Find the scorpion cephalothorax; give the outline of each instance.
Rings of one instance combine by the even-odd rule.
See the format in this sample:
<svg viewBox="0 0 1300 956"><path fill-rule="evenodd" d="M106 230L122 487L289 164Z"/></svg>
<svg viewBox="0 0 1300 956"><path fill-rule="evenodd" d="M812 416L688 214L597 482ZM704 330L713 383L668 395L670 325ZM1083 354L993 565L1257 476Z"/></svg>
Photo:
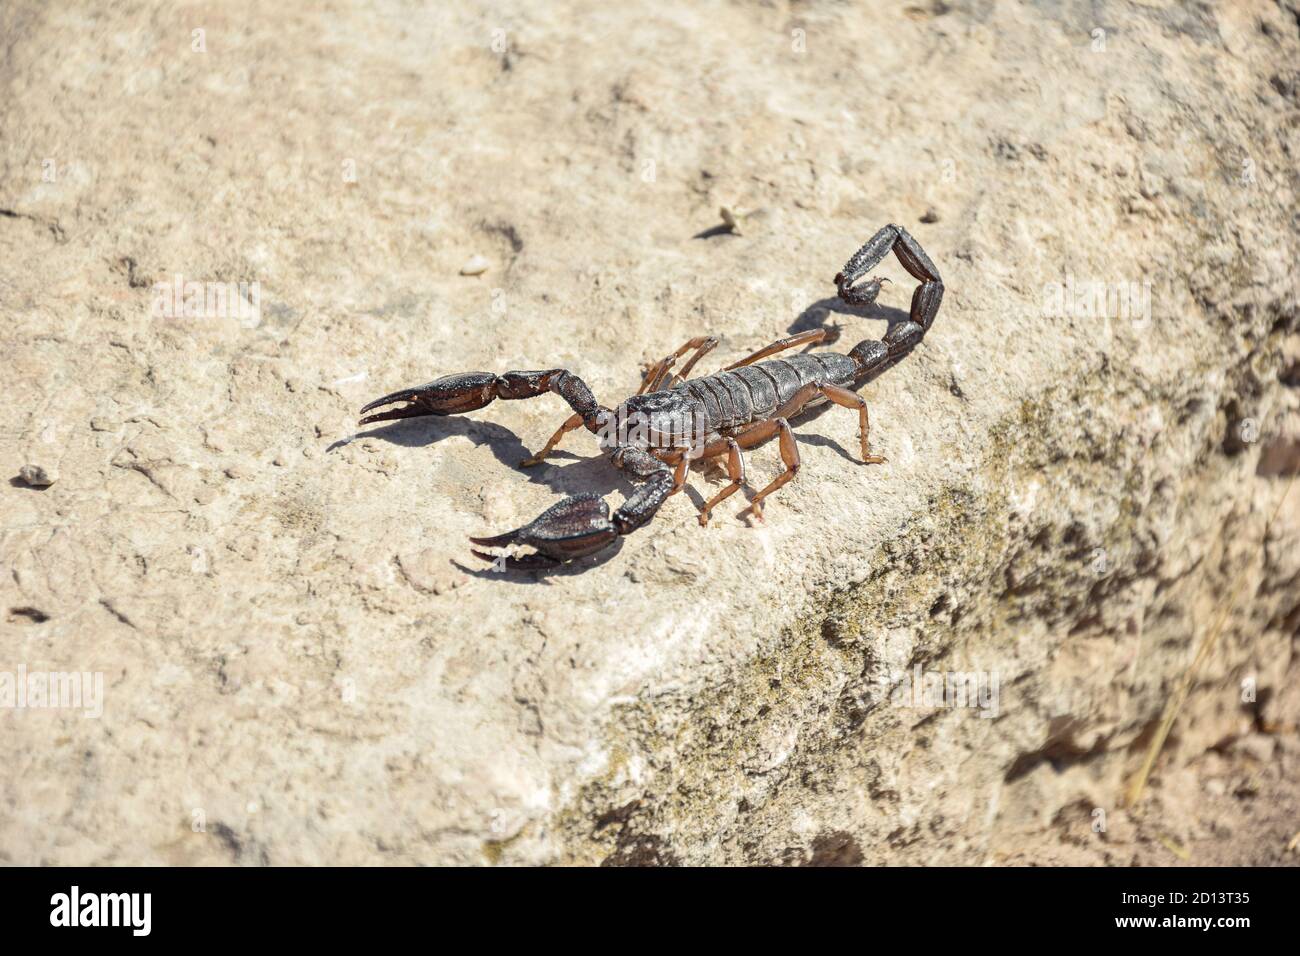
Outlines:
<svg viewBox="0 0 1300 956"><path fill-rule="evenodd" d="M638 393L613 410L600 405L583 380L565 369L460 373L390 394L364 406L362 413L393 403L407 404L361 418L361 424L419 416L457 414L484 407L496 399L522 399L555 392L574 410L538 454L520 463L527 467L541 462L569 431L582 427L598 435L613 464L642 483L612 515L603 499L593 494L575 495L551 507L526 526L499 536L470 538L486 547L527 546L534 552L505 559L508 567L544 567L592 554L649 522L667 498L682 488L690 461L725 456L729 483L702 506L699 521L706 526L714 507L743 486L746 477L742 451L777 435L785 471L754 495L750 508L761 521L763 500L795 477L801 464L789 420L806 408L830 402L858 412L863 463L884 462L869 452L867 403L851 389L911 350L930 329L945 290L937 269L915 240L901 226L889 225L878 231L847 263L834 280L841 300L851 304L870 304L877 298L883 279L874 278L855 286L892 249L905 270L920 282L912 297L909 319L893 325L881 340L865 340L845 353L801 353L785 359L767 359L783 350L824 341L828 333L820 329L786 337L711 375L689 378L696 363L718 343L714 337L695 337L647 370ZM671 372L678 359L694 351L680 372ZM480 558L500 560L490 553L474 551Z"/></svg>

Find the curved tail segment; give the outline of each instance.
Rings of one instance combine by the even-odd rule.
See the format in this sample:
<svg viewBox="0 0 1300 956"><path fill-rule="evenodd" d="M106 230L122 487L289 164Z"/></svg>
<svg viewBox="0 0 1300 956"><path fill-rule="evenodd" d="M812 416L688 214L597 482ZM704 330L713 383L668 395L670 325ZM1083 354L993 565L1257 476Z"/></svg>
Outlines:
<svg viewBox="0 0 1300 956"><path fill-rule="evenodd" d="M944 286L937 268L917 242L903 227L892 224L882 228L850 258L834 281L841 299L850 304L870 304L875 301L884 280L876 277L858 286L852 285L873 269L892 250L905 270L920 282L913 295L909 319L890 328L882 340L865 340L849 351L856 364L856 377L861 378L906 353L918 343L932 325L943 297Z"/></svg>

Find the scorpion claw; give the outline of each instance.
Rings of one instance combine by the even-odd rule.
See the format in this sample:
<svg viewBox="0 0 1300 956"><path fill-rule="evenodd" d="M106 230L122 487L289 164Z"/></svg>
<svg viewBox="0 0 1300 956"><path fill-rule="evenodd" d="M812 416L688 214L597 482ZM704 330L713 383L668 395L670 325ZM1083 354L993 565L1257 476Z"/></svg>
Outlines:
<svg viewBox="0 0 1300 956"><path fill-rule="evenodd" d="M515 543L519 541L519 537L524 528L494 536L469 536L469 539L472 543L489 547L504 547Z"/></svg>
<svg viewBox="0 0 1300 956"><path fill-rule="evenodd" d="M470 411L484 407L497 397L497 375L485 372L472 372L445 376L427 384L394 392L368 403L360 410L363 416L358 424L368 424L373 422L431 415L442 416ZM364 414L378 407L406 401L404 406L370 415Z"/></svg>
<svg viewBox="0 0 1300 956"><path fill-rule="evenodd" d="M528 570L555 566L561 562L557 560L538 553L519 556L507 555L501 555L476 550L472 550L473 555L493 564L495 569L506 570Z"/></svg>
<svg viewBox="0 0 1300 956"><path fill-rule="evenodd" d="M565 499L545 511L529 524L504 534L486 537L470 537L473 543L489 547L503 547L516 544L532 547L536 553L508 558L505 566L523 568L547 566L589 555L609 545L620 533L610 520L608 505L596 494L582 494ZM497 556L475 551L476 555L495 561Z"/></svg>

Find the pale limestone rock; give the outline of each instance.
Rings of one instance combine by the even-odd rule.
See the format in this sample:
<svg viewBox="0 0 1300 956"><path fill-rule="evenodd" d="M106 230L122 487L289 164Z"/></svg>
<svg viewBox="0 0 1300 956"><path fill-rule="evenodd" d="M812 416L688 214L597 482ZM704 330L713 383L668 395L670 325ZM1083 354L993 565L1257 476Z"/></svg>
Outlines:
<svg viewBox="0 0 1300 956"><path fill-rule="evenodd" d="M0 861L11 863L800 863L1171 862L1156 834L1192 840L1195 861L1279 862L1296 817L1300 681L1294 653L1300 492L1279 511L1287 469L1295 413L1297 102L1275 78L1300 58L1294 16L1275 4L942 4L944 11L814 3L797 19L806 41L792 48L776 11L673 3L612 15L566 0L539 18L528 4L337 3L322 13L235 1L207 26L210 54L184 52L192 14L162 1L108 9L86 23L38 0L1 4L0 336L8 400L0 404L0 451L16 462L55 441L75 495L0 486L0 666L103 672L104 714L17 714L1 735ZM804 469L751 528L737 494L701 530L690 494L709 496L724 479L702 473L610 557L541 581L476 572L466 536L519 525L564 495L595 490L616 505L631 488L581 432L540 468L516 469L570 413L557 398L498 403L467 416L356 428L357 408L379 394L459 371L570 366L610 405L636 390L639 362L707 332L723 339L706 371L797 330L839 326L841 351L906 313L913 284L892 258L878 309L837 308L830 277L885 222L907 224L941 268L948 292L934 328L913 355L865 388L880 467L856 463L856 416L835 407L797 426ZM1126 811L1119 797L1194 650L1230 594L1242 595L1189 698L1141 806ZM157 317L137 276L260 285L258 316ZM1271 759L1248 769L1263 815L1244 815L1238 789L1199 786L1201 758L1254 727L1278 728ZM897 691L914 669L998 676L997 706L933 707ZM765 213L761 230L697 239L738 196ZM430 264L463 262L469 250L494 264L487 285ZM505 70L485 39L502 23L522 51ZM770 445L748 456L755 488L778 472ZM1231 753L1215 776L1234 781L1248 773Z"/></svg>

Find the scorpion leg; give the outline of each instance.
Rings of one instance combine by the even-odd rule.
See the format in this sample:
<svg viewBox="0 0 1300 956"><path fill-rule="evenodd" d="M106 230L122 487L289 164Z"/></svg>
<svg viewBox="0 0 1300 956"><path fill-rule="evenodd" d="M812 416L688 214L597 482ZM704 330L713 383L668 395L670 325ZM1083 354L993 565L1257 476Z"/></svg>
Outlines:
<svg viewBox="0 0 1300 956"><path fill-rule="evenodd" d="M608 506L599 496L589 493L570 497L550 507L529 524L508 533L489 537L470 537L473 543L489 547L524 545L534 548L536 553L508 557L503 564L509 569L522 569L547 567L593 554L612 544L618 537L635 531L650 521L663 503L676 490L674 467L640 449L623 445L612 454L611 460L616 466L643 482L611 516ZM494 562L499 559L490 553L474 550L476 556Z"/></svg>
<svg viewBox="0 0 1300 956"><path fill-rule="evenodd" d="M780 439L780 452L786 470L755 495L750 504L750 510L761 523L763 519L762 501L797 476L801 463L800 457L792 429L785 417L779 417L764 425L771 427L755 429L746 435L754 434L753 442L762 441L774 431L779 431Z"/></svg>
<svg viewBox="0 0 1300 956"><path fill-rule="evenodd" d="M736 440L729 438L725 440L728 455L727 468L730 483L706 502L701 509L698 520L701 527L706 527L711 517L713 508L742 487L745 480L745 462L739 445Z"/></svg>
<svg viewBox="0 0 1300 956"><path fill-rule="evenodd" d="M543 449L534 455L524 459L519 463L521 467L531 467L541 463L561 441L565 435L583 425L583 417L579 414L575 413L560 426L547 442Z"/></svg>
<svg viewBox="0 0 1300 956"><path fill-rule="evenodd" d="M685 484L689 469L690 464L692 460L688 454L684 452L675 460L674 477L674 483L670 494L676 494L681 491Z"/></svg>
<svg viewBox="0 0 1300 956"><path fill-rule="evenodd" d="M880 464L887 460L881 456L871 455L869 448L869 435L870 423L865 399L848 389L828 384L811 383L801 388L783 405L775 410L774 417L788 418L796 416L819 394L835 404L846 408L859 410L859 436L864 464ZM742 440L749 433L742 433ZM758 441L764 440L765 435Z"/></svg>
<svg viewBox="0 0 1300 956"><path fill-rule="evenodd" d="M689 377L691 371L701 358L716 347L719 341L716 337L708 336L697 349L695 353L679 371L670 376L663 388L672 388Z"/></svg>
<svg viewBox="0 0 1300 956"><path fill-rule="evenodd" d="M769 356L794 347L808 343L813 344L823 341L828 337L829 331L825 329L814 329L780 339L739 361L725 367L722 371L729 371L752 364Z"/></svg>
<svg viewBox="0 0 1300 956"><path fill-rule="evenodd" d="M869 419L866 400L851 390L831 385L821 386L821 392L832 402L844 408L858 409L860 418L860 440L863 462L867 464L875 464L884 463L887 459L881 456L871 454L869 448Z"/></svg>
<svg viewBox="0 0 1300 956"><path fill-rule="evenodd" d="M648 368L637 395L658 390L668 371L679 358L692 348L697 350L680 372L671 377L675 380L684 379L702 356L717 346L718 340L711 336L699 336L688 341L673 353ZM671 387L674 382L670 381L667 387Z"/></svg>
<svg viewBox="0 0 1300 956"><path fill-rule="evenodd" d="M739 457L740 448L752 448L779 432L781 455L787 469L754 497L750 507L756 517L762 520L762 500L793 479L797 475L801 462L793 432L788 423L788 418L796 415L819 393L835 404L859 411L860 421L859 435L864 464L878 464L886 461L885 457L871 454L869 443L869 417L865 400L850 390L831 385L811 384L803 387L787 402L777 410L773 418L756 424L739 433L734 440L728 439L728 450L735 444L734 456ZM702 525L707 523L708 514L715 505L739 488L734 460L729 459L729 474L735 487L729 486L707 503L700 520ZM721 450L710 444L705 450L704 457L720 454ZM739 479L743 481L743 464Z"/></svg>

